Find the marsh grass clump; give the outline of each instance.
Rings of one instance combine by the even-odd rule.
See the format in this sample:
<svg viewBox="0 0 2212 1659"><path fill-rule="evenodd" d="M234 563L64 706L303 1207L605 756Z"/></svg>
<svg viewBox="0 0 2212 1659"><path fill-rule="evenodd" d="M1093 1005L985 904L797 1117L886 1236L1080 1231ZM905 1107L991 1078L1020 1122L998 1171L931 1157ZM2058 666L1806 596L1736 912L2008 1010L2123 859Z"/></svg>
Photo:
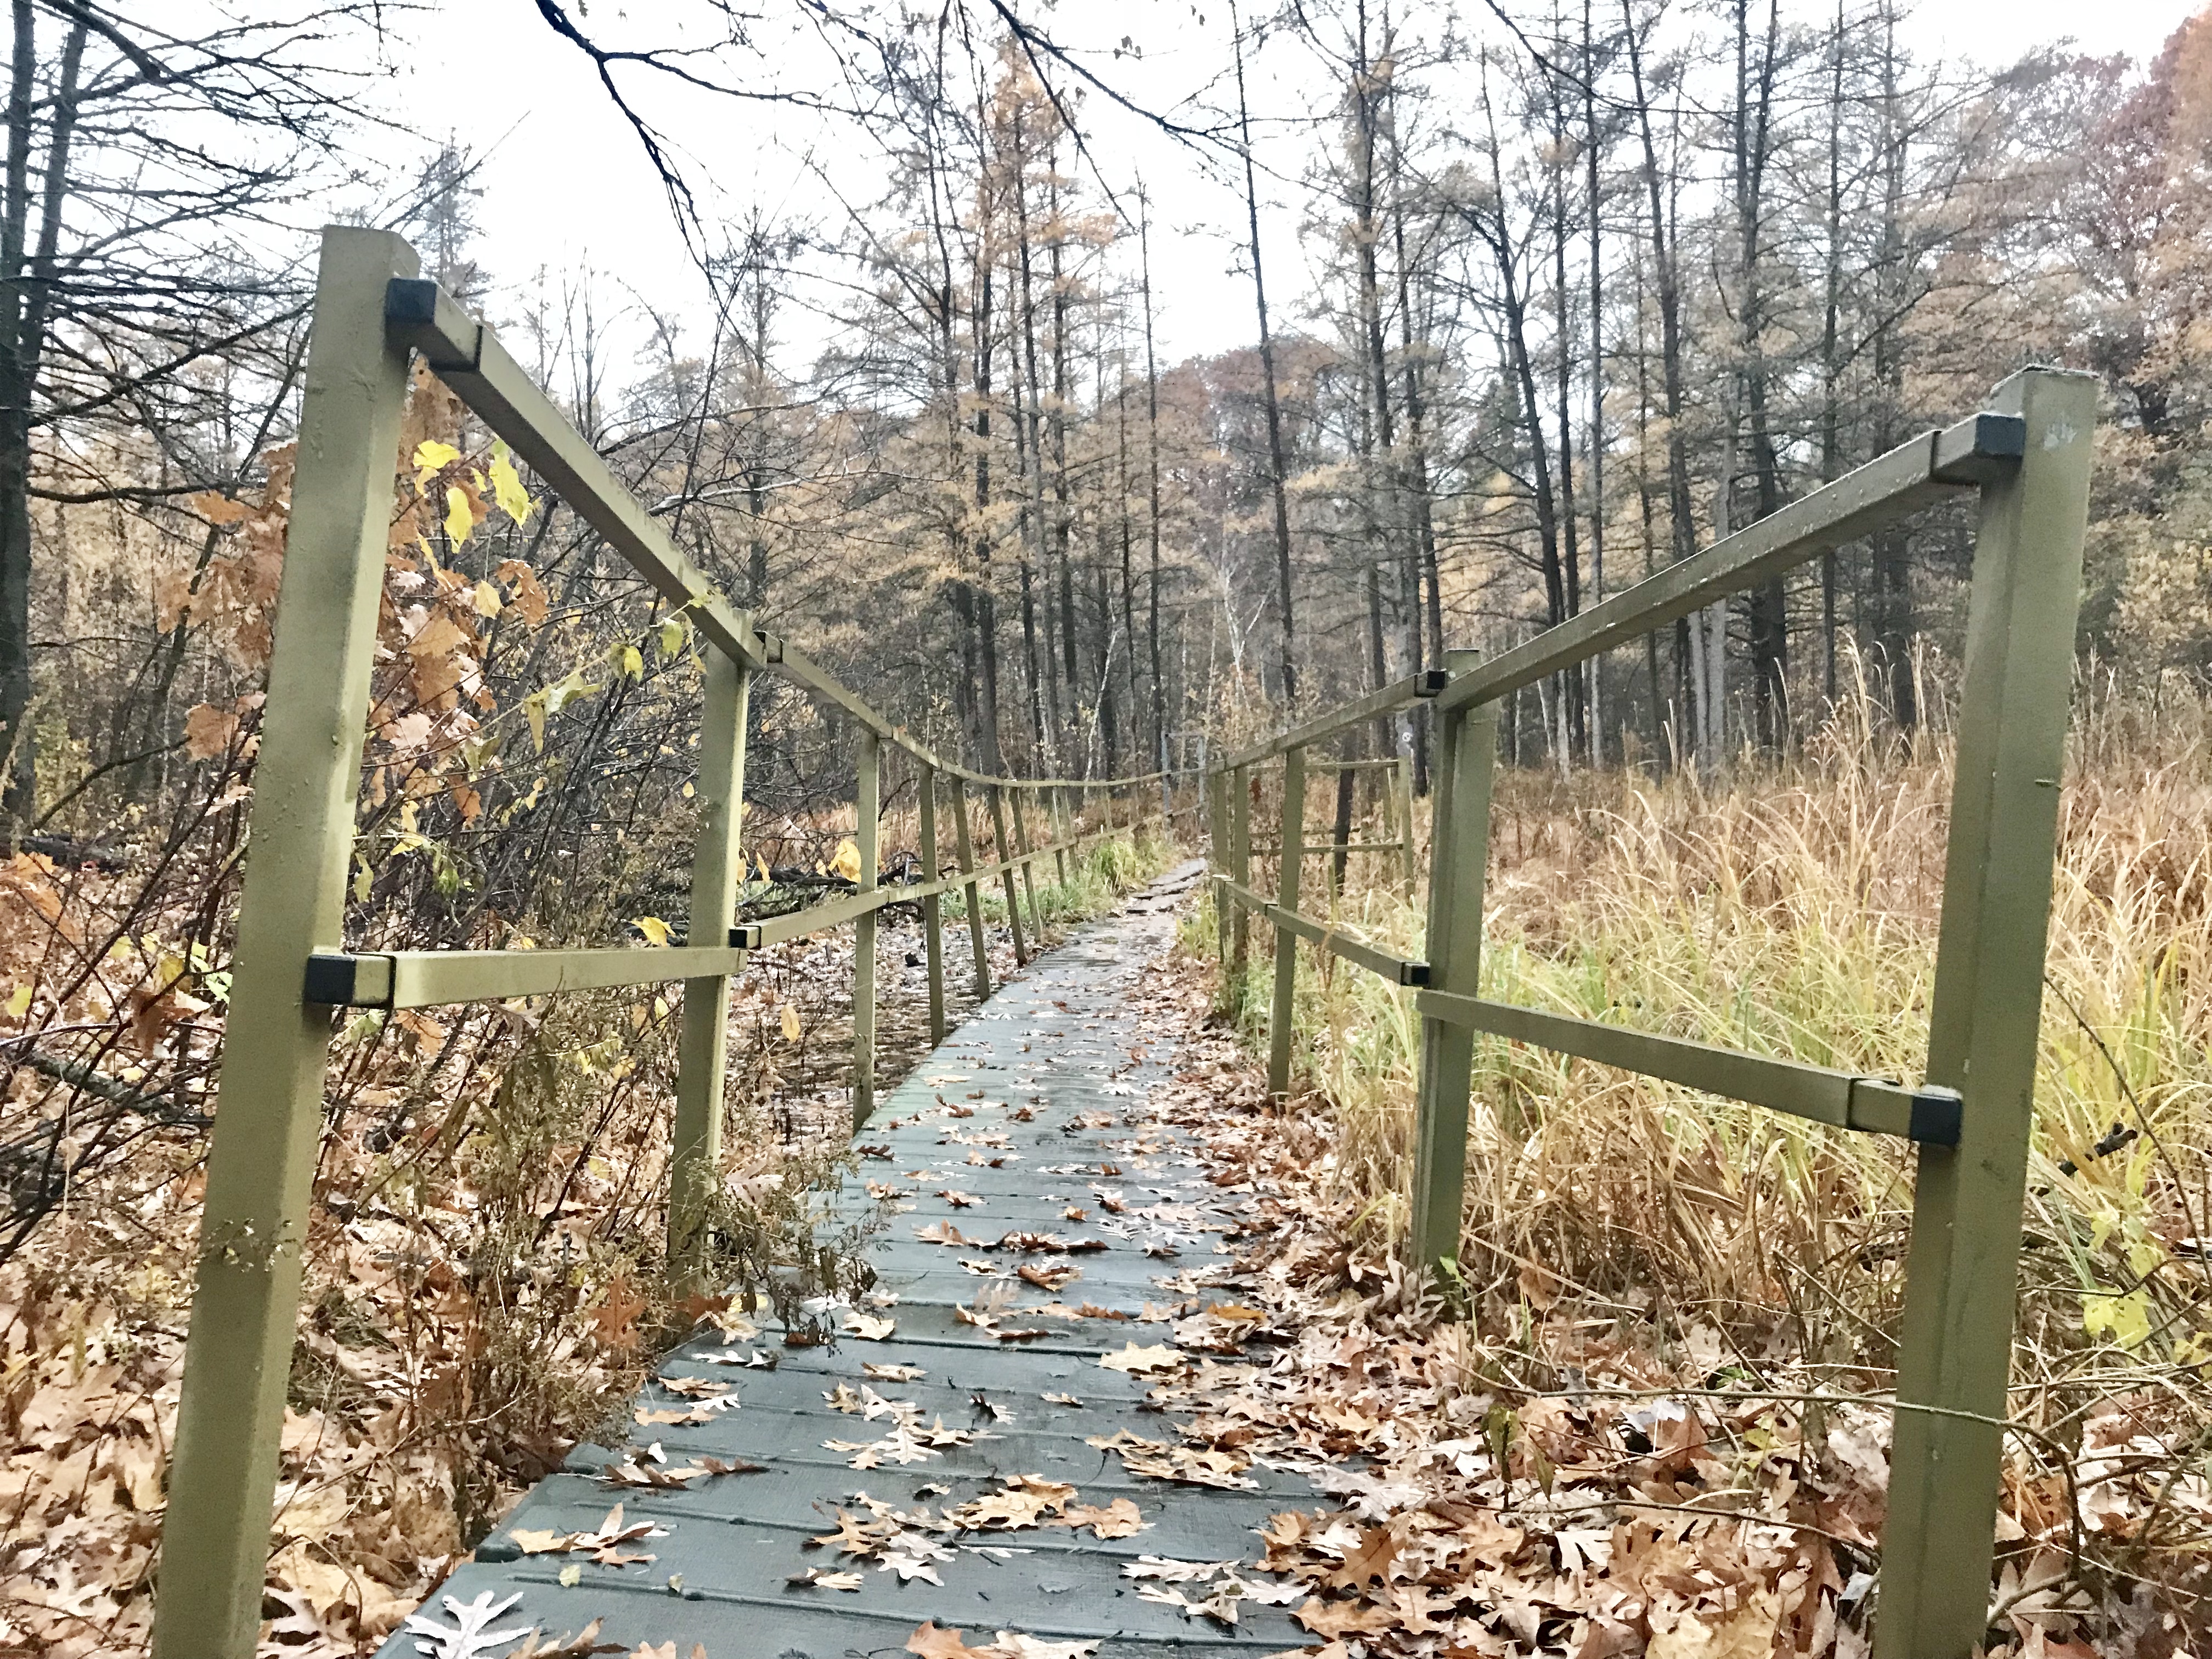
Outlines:
<svg viewBox="0 0 2212 1659"><path fill-rule="evenodd" d="M2007 1477L2008 1507L2081 1514L2077 1572L2182 1572L2206 1542L2202 1482L2212 1327L2205 1254L2212 1171L2212 725L2196 707L2148 709L2085 696L2064 781L2024 1232L2013 1413L2021 1434ZM1941 731L1905 742L1869 719L1850 704L1797 752L1704 775L1499 769L1491 836L1480 994L1503 1001L1866 1073L1916 1079L1923 1073L1954 758ZM1534 1333L1575 1317L1676 1356L1694 1332L1751 1365L1785 1362L1826 1387L1877 1395L1891 1383L1911 1217L1912 1153L1902 1142L1828 1130L1548 1051L1485 1036L1477 1042L1458 1295L1487 1339L1559 1354ZM1387 1255L1407 1227L1419 1027L1411 994L1340 961L1301 951L1296 1071L1336 1128L1332 1182L1349 1256ZM1304 907L1413 958L1425 955L1420 900L1354 863L1343 891L1312 883ZM2090 1498L2098 1448L2133 1443L2156 1492L2141 1507ZM1255 1036L1264 1032L1271 938L1257 922L1245 982L1217 980L1223 1010ZM1184 930L1187 949L1215 953L1211 907Z"/></svg>

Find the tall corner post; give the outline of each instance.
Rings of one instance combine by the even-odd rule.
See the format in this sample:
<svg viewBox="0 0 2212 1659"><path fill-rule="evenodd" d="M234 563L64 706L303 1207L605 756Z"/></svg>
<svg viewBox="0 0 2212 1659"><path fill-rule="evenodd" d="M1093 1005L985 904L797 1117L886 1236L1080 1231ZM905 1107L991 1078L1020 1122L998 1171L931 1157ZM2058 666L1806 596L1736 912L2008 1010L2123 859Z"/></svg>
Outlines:
<svg viewBox="0 0 2212 1659"><path fill-rule="evenodd" d="M1447 712L1437 724L1425 951L1434 988L1466 996L1478 995L1489 824L1497 742L1498 710L1488 704ZM1474 1031L1467 1024L1423 1017L1417 1099L1409 1251L1414 1266L1433 1270L1456 1260L1459 1250ZM1459 672L1473 666L1474 652L1447 652L1447 665Z"/></svg>
<svg viewBox="0 0 2212 1659"><path fill-rule="evenodd" d="M1990 406L2026 420L2026 453L2016 471L1982 484L1926 1078L1964 1094L1963 1133L1956 1148L1920 1142L1874 1653L1881 1659L1966 1659L1985 1636L2059 801L2088 495L2098 383L2090 375L2031 368L2001 384Z"/></svg>
<svg viewBox="0 0 2212 1659"><path fill-rule="evenodd" d="M1016 868L1011 861L1014 856L1007 830L1003 787L996 782L987 785L988 808L993 832L995 859L1002 866L1001 882L1017 965L1025 963L1030 958L1029 943L1024 931L1018 895Z"/></svg>
<svg viewBox="0 0 2212 1659"><path fill-rule="evenodd" d="M1275 930L1273 980L1269 1034L1268 1090L1279 1107L1288 1099L1293 1040L1297 965L1297 935L1279 925ZM1285 756L1277 903L1284 912L1297 912L1304 854L1304 823L1305 800L1305 757L1303 747L1293 747Z"/></svg>
<svg viewBox="0 0 2212 1659"><path fill-rule="evenodd" d="M410 353L387 338L384 310L388 283L418 273L416 253L394 234L333 227L323 234L294 491L263 726L251 851L246 862L167 1516L153 1650L161 1659L249 1659L257 1644L313 1178L320 1130L331 1011L303 1000L306 960L316 948L338 948Z"/></svg>
<svg viewBox="0 0 2212 1659"><path fill-rule="evenodd" d="M671 1161L669 1260L674 1276L691 1282L706 1271L707 1228L720 1166L729 979L714 975L684 981ZM688 939L693 945L719 945L726 940L735 918L735 895L743 869L740 836L750 673L745 665L710 647L704 655L698 785L699 831L693 864Z"/></svg>
<svg viewBox="0 0 2212 1659"><path fill-rule="evenodd" d="M966 878L962 884L971 947L975 994L979 1001L988 1000L992 993L987 933L981 911L979 883L973 878L975 865L970 807L963 779L956 775L951 785L955 821L957 857L960 871Z"/></svg>
<svg viewBox="0 0 2212 1659"><path fill-rule="evenodd" d="M943 961L941 896L933 890L921 900L930 1034L933 1045L942 1044L947 1033ZM919 848L925 884L936 884L942 877L936 823L937 775L935 768L923 763L917 767L918 833Z"/></svg>
<svg viewBox="0 0 2212 1659"><path fill-rule="evenodd" d="M854 1061L852 1121L856 1132L871 1116L875 1101L877 911L871 909L856 919L853 1018ZM881 740L873 731L863 730L860 735L856 770L856 844L860 866L858 886L860 894L872 894L878 885Z"/></svg>

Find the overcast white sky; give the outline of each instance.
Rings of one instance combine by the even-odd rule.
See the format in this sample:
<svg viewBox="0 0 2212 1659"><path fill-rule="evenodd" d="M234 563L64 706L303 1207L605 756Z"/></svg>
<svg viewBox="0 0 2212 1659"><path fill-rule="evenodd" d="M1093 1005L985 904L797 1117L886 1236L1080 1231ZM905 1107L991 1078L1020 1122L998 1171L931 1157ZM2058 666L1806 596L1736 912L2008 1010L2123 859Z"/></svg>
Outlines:
<svg viewBox="0 0 2212 1659"><path fill-rule="evenodd" d="M586 58L543 24L532 0L433 0L434 12L401 25L422 46L402 57L392 93L400 113L422 131L484 153L482 257L504 289L521 291L541 270L554 276L590 266L610 295L624 289L663 311L696 317L702 286L638 143L608 102ZM676 90L634 70L624 84L678 144L706 213L735 215L754 204L836 230L843 219L830 186L866 197L882 174L869 141L849 125ZM1124 186L1141 170L1157 204L1153 246L1163 348L1170 359L1250 336L1249 286L1232 269L1242 204L1229 188L1205 178L1188 151L1092 95L1085 114L1097 155ZM1093 0L1032 12L1057 40L1099 50L1097 72L1158 108L1201 91L1228 64L1228 0ZM2002 64L2033 46L2070 36L2088 51L2146 58L2193 7L2185 0L1925 0L1909 31L1915 50ZM1290 176L1298 170L1298 120L1317 110L1310 54L1288 39L1272 44L1251 65L1255 112L1276 118L1261 148ZM690 0L598 0L582 22L595 34L664 43L706 9ZM1292 190L1277 185L1266 240L1273 288L1293 310L1303 278ZM799 79L821 48L796 24L787 41L763 40ZM1141 64L1104 56L1124 34L1145 43ZM1481 0L1470 0L1468 18L1488 24Z"/></svg>

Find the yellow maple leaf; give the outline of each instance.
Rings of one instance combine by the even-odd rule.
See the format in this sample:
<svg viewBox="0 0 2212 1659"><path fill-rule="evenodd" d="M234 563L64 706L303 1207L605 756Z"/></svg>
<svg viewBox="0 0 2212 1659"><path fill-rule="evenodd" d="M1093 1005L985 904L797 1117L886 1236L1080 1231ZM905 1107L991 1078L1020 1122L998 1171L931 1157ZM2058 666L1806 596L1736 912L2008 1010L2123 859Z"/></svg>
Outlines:
<svg viewBox="0 0 2212 1659"><path fill-rule="evenodd" d="M667 945L673 933L670 924L657 916L647 915L635 918L633 924L653 946L663 946Z"/></svg>
<svg viewBox="0 0 2212 1659"><path fill-rule="evenodd" d="M830 872L849 882L857 884L861 875L861 860L856 843L848 837L841 842L829 866Z"/></svg>
<svg viewBox="0 0 2212 1659"><path fill-rule="evenodd" d="M534 502L523 486L505 441L500 441L494 443L489 470L490 481L497 504L517 526L524 523L534 507Z"/></svg>
<svg viewBox="0 0 2212 1659"><path fill-rule="evenodd" d="M479 615L488 617L496 617L503 607L503 601L497 589L489 581L479 580L476 585L473 598L474 607Z"/></svg>
<svg viewBox="0 0 2212 1659"><path fill-rule="evenodd" d="M474 520L466 491L457 486L448 486L446 493L447 505L444 526L450 540L456 548L464 544L474 530Z"/></svg>
<svg viewBox="0 0 2212 1659"><path fill-rule="evenodd" d="M436 472L460 458L460 452L453 446L434 440L426 440L417 444L411 458L412 464L417 470L417 487L426 483Z"/></svg>

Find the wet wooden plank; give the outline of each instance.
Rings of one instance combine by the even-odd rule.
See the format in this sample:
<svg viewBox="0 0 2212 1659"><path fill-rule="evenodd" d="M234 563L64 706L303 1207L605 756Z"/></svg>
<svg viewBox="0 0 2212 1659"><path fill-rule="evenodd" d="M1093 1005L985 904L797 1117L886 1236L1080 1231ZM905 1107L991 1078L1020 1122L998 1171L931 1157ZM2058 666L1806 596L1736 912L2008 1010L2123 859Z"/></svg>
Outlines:
<svg viewBox="0 0 2212 1659"><path fill-rule="evenodd" d="M881 1101L836 1207L848 1217L874 1207L863 1182L896 1184L902 1196L872 1255L889 1337L790 1350L772 1322L749 1342L709 1333L669 1354L635 1410L678 1413L697 1402L669 1382L728 1385L738 1401L698 1423L637 1423L624 1446L581 1446L515 1510L440 1592L460 1599L520 1597L498 1625L560 1634L600 1618L605 1642L703 1644L710 1659L825 1659L850 1653L897 1652L922 1620L963 1628L979 1646L1001 1629L1054 1641L1098 1641L1101 1659L1270 1654L1310 1639L1283 1609L1243 1600L1234 1629L1143 1597L1123 1570L1141 1556L1252 1563L1267 1516L1315 1499L1301 1475L1254 1467L1239 1491L1139 1478L1089 1441L1127 1431L1152 1441L1175 1441L1174 1423L1146 1405L1149 1382L1098 1364L1103 1354L1173 1340L1160 1311L1188 1302L1191 1284L1230 1285L1234 1267L1220 1244L1227 1211L1186 1139L1145 1113L1146 1090L1169 1075L1176 1058L1156 1035L1140 1031L1127 994L1174 925L1173 909L1156 897L1085 932L1003 987ZM1081 1505L1134 1502L1145 1529L1121 1539L1055 1526L937 1538L936 1583L808 1544L871 1498L902 1508L957 1506L1025 1474L1075 1486ZM974 1438L912 1462L860 1469L824 1441L874 1442L891 1433L894 1418L843 1412L866 1389ZM583 1554L525 1554L515 1534L594 1530L619 1500L626 1523L651 1521L658 1535L621 1547L653 1562L606 1566ZM666 1491L613 1486L603 1471L657 1448L667 1468L714 1459L761 1467ZM1032 1342L1005 1343L955 1311L995 1282L1013 1291L998 1325L1048 1332ZM965 1269L962 1261L1080 1270L1058 1291ZM1103 1243L1078 1253L990 1248L1011 1232ZM808 1567L860 1573L854 1592L792 1585ZM1030 1312L1056 1302L1127 1316L1066 1320ZM917 1236L948 1223L981 1245L941 1245ZM869 1378L866 1365L918 1367L908 1381ZM416 1637L394 1636L385 1659L414 1659ZM773 1358L772 1370L734 1362Z"/></svg>

